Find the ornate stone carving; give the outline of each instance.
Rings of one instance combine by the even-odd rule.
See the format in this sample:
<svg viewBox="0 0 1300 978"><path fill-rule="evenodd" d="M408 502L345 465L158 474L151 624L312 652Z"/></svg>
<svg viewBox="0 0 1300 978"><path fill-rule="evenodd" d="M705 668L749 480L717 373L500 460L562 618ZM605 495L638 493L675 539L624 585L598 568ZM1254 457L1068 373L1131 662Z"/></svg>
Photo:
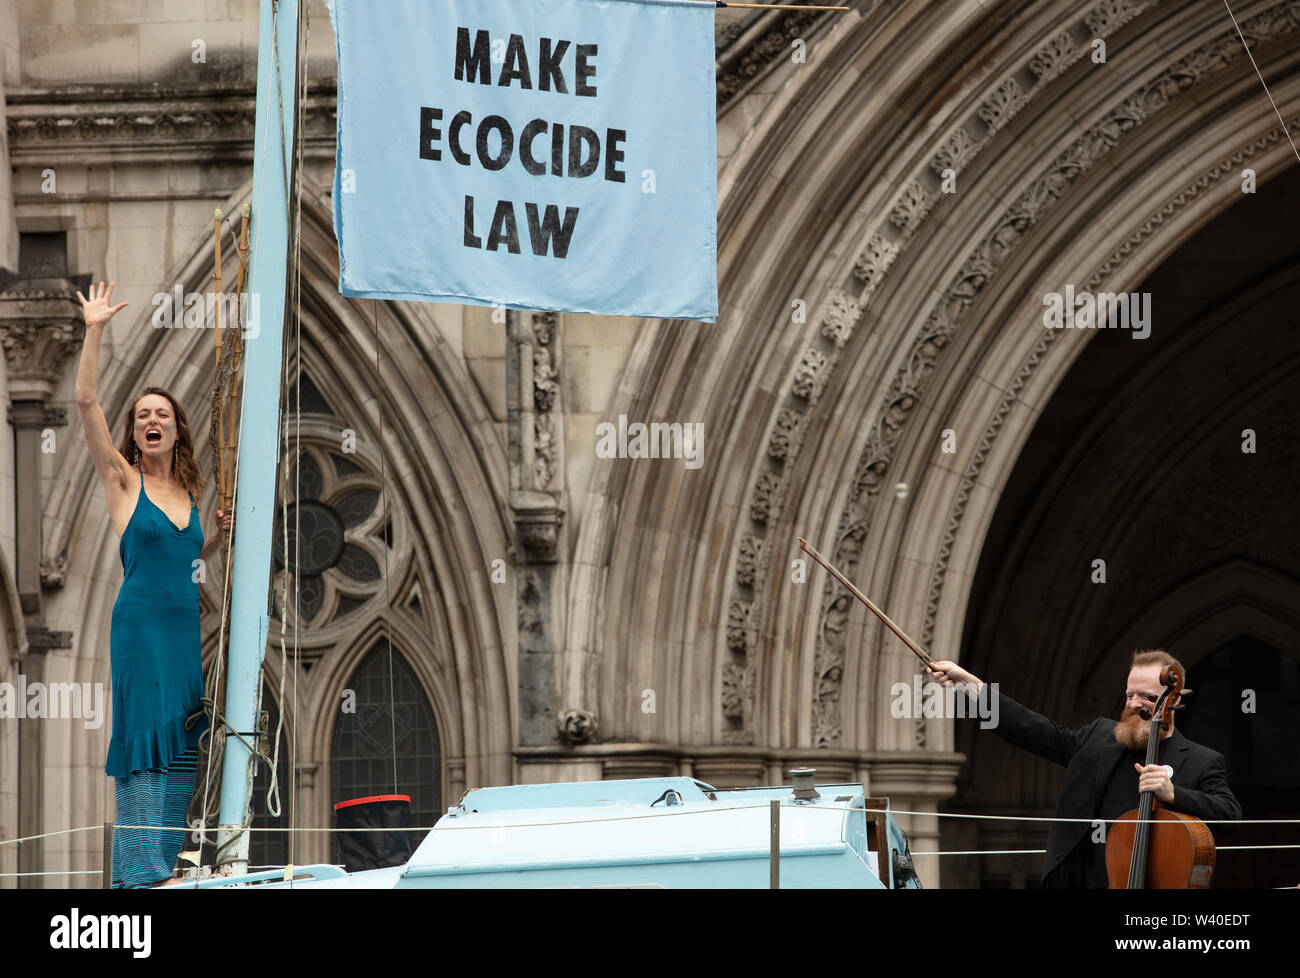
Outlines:
<svg viewBox="0 0 1300 978"><path fill-rule="evenodd" d="M889 241L880 233L874 233L854 264L853 275L866 285L866 294L873 292L899 251L897 245Z"/></svg>
<svg viewBox="0 0 1300 978"><path fill-rule="evenodd" d="M1021 91L1018 81L1013 77L1008 77L988 96L977 112L977 116L990 130L995 132L1005 126L1026 103L1028 99Z"/></svg>
<svg viewBox="0 0 1300 978"><path fill-rule="evenodd" d="M750 626L749 618L751 605L746 602L734 600L729 603L728 614L727 639L728 648L741 653L746 653L753 647L753 630Z"/></svg>
<svg viewBox="0 0 1300 978"><path fill-rule="evenodd" d="M715 53L720 59L745 31L762 15L756 12L723 26L715 26Z"/></svg>
<svg viewBox="0 0 1300 978"><path fill-rule="evenodd" d="M905 236L911 234L928 213L936 197L922 185L919 180L913 179L907 184L891 209L889 217L891 223Z"/></svg>
<svg viewBox="0 0 1300 978"><path fill-rule="evenodd" d="M949 169L959 173L978 152L979 143L964 126L958 126L943 142L931 163L931 168L937 175L942 176L944 170Z"/></svg>
<svg viewBox="0 0 1300 978"><path fill-rule="evenodd" d="M740 585L752 588L756 586L758 568L762 550L762 539L749 534L742 535L737 566L737 581Z"/></svg>
<svg viewBox="0 0 1300 978"><path fill-rule="evenodd" d="M1144 2L1140 0L1102 0L1084 15L1083 22L1094 37L1105 37L1136 17L1154 4L1155 0Z"/></svg>
<svg viewBox="0 0 1300 978"><path fill-rule="evenodd" d="M727 724L723 731L724 744L753 744L754 736L749 721L752 716L755 697L755 675L752 665L742 662L731 662L723 665L722 676L721 709Z"/></svg>
<svg viewBox="0 0 1300 978"><path fill-rule="evenodd" d="M842 737L842 723L839 709L840 689L845 658L847 617L853 598L828 574L822 592L828 603L822 615L822 624L814 652L814 673L817 685L813 701L813 736L815 747L827 747L838 745ZM859 523L842 535L837 551L847 563L839 567L847 575L855 565L868 529L865 523Z"/></svg>
<svg viewBox="0 0 1300 978"><path fill-rule="evenodd" d="M724 716L731 718L742 718L745 712L744 707L745 703L744 690L745 668L732 662L723 666L722 681L722 711Z"/></svg>
<svg viewBox="0 0 1300 978"><path fill-rule="evenodd" d="M835 290L823 311L821 334L838 349L842 348L851 334L861 314L861 305L856 297L842 290Z"/></svg>
<svg viewBox="0 0 1300 978"><path fill-rule="evenodd" d="M1031 91L1024 92L1014 75L1005 77L994 90L987 95L976 114L988 129L981 138L973 137L966 126L960 125L949 134L930 163L931 169L940 176L946 168L960 173L992 138L1029 100L1086 53L1087 48L1076 48L1070 31L1061 31L1050 37L1024 66L1036 79ZM1089 24L1088 29L1094 37L1105 37L1152 5L1155 0L1109 0L1095 7L1084 19Z"/></svg>
<svg viewBox="0 0 1300 978"><path fill-rule="evenodd" d="M42 586L49 589L56 589L64 587L68 565L66 552L53 557L42 557L40 563L40 577Z"/></svg>
<svg viewBox="0 0 1300 978"><path fill-rule="evenodd" d="M0 294L0 340L3 344L10 385L10 396L14 399L42 400L51 395L58 382L67 358L81 347L84 335L84 325L79 326L72 311L76 299L69 302L65 296L35 298L28 294L5 292Z"/></svg>
<svg viewBox="0 0 1300 978"><path fill-rule="evenodd" d="M824 14L816 11L794 11L771 18L769 29L753 39L752 43L727 50L717 63L716 74L717 101L719 108L734 97L772 62L789 52L794 39L808 36Z"/></svg>
<svg viewBox="0 0 1300 978"><path fill-rule="evenodd" d="M512 493L512 507L515 513L515 520L519 543L528 561L536 563L553 563L556 559L559 534L564 512L562 508L552 502L550 494L530 493L531 497L545 495L545 501L532 500L532 505L517 505L517 497L524 494Z"/></svg>
<svg viewBox="0 0 1300 978"><path fill-rule="evenodd" d="M558 369L553 359L551 346L558 324L558 314L552 312L534 313L532 327L535 338L533 379L534 387L534 405L539 412L550 412L559 392Z"/></svg>
<svg viewBox="0 0 1300 978"><path fill-rule="evenodd" d="M556 424L553 414L540 412L535 418L534 448L535 454L534 463L537 485L544 488L550 484L553 475L556 450L555 438Z"/></svg>
<svg viewBox="0 0 1300 978"><path fill-rule="evenodd" d="M792 456L797 448L797 442L801 435L800 425L804 416L788 408L782 408L778 413L774 430L769 440L768 453L769 457L775 460L782 461Z"/></svg>
<svg viewBox="0 0 1300 978"><path fill-rule="evenodd" d="M557 730L562 741L570 745L586 744L594 741L598 731L598 720L596 715L590 711L579 709L568 709L559 713L556 719Z"/></svg>
<svg viewBox="0 0 1300 978"><path fill-rule="evenodd" d="M770 473L761 473L756 483L750 506L750 515L754 522L766 525L770 517L776 492L780 481L777 476Z"/></svg>
<svg viewBox="0 0 1300 978"><path fill-rule="evenodd" d="M810 400L814 398L814 393L819 390L821 377L827 366L828 362L825 356L815 349L807 349L804 354L796 371L792 387L792 393L801 399Z"/></svg>
<svg viewBox="0 0 1300 978"><path fill-rule="evenodd" d="M550 312L532 314L532 329L535 339L533 350L534 452L535 486L541 490L550 486L557 463L557 429L556 410L560 405L560 384L555 340L558 327L558 314Z"/></svg>
<svg viewBox="0 0 1300 978"><path fill-rule="evenodd" d="M1029 62L1028 67L1035 76L1039 84L1049 82L1067 69L1070 64L1082 56L1083 50L1075 49L1073 40L1069 32L1063 31L1050 39L1040 48Z"/></svg>
<svg viewBox="0 0 1300 978"><path fill-rule="evenodd" d="M745 746L752 745L755 739L752 731L741 728L723 730L722 739L725 745Z"/></svg>

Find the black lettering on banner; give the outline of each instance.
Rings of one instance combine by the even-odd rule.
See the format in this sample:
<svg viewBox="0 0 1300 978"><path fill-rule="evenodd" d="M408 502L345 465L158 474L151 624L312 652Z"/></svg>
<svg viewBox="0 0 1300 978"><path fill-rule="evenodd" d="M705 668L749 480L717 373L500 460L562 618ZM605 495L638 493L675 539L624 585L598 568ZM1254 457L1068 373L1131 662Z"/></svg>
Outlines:
<svg viewBox="0 0 1300 978"><path fill-rule="evenodd" d="M507 86L514 80L518 78L521 82L521 87L525 89L531 89L531 78L522 36L517 34L511 34L509 40L503 68L497 84L501 86Z"/></svg>
<svg viewBox="0 0 1300 978"><path fill-rule="evenodd" d="M520 251L516 220L512 203L508 201L498 201L487 243L487 250L499 250L500 244L504 241L510 253L519 255Z"/></svg>
<svg viewBox="0 0 1300 978"><path fill-rule="evenodd" d="M519 142L519 151L521 162L527 172L533 175L541 176L546 174L546 163L536 160L532 152L532 145L535 138L547 128L547 123L540 119L534 119L525 126L521 134Z"/></svg>
<svg viewBox="0 0 1300 978"><path fill-rule="evenodd" d="M560 94L569 94L560 63L570 43L568 40L560 40L553 51L551 38L542 37L540 43L539 68L539 90L544 91L551 91L552 82L554 82L554 90Z"/></svg>
<svg viewBox="0 0 1300 978"><path fill-rule="evenodd" d="M550 175L583 179L601 170L601 138L595 129L570 123L566 139L566 124L535 117L524 125L518 140L519 163L530 176L545 176L548 171L545 155L537 155L538 139L550 128ZM501 171L511 162L517 145L510 121L500 115L487 115L477 124L472 154L465 145L465 128L474 126L473 112L463 109L455 113L445 131L449 156L460 166L472 166L475 154L484 171ZM540 37L536 66L538 90L570 95L563 62L570 47L574 47L574 96L595 98L598 44L576 44L569 40ZM566 259L579 216L578 207L558 205L523 202L533 255ZM468 195L464 197L464 247L521 254L515 203L497 199L486 242L475 233L476 198ZM457 29L454 79L473 84L492 85L492 39L488 30ZM533 89L533 77L523 34L510 34L496 86L504 88L516 83L524 90ZM419 159L441 162L442 108L421 106ZM625 170L627 130L606 129L603 178L608 182L627 183ZM488 141L494 131L501 142L495 153Z"/></svg>
<svg viewBox="0 0 1300 978"><path fill-rule="evenodd" d="M538 256L546 256L549 242L553 239L554 256L558 259L566 258L569 245L579 212L578 207L566 207L563 227L560 226L558 206L550 204L546 205L543 219L539 221L538 204L531 202L525 202L525 207L533 253Z"/></svg>
<svg viewBox="0 0 1300 978"><path fill-rule="evenodd" d="M625 182L626 177L624 172L616 168L617 164L625 160L625 152L617 147L626 140L626 130L608 129L605 150L605 179L610 182Z"/></svg>
<svg viewBox="0 0 1300 978"><path fill-rule="evenodd" d="M563 176L563 164L564 160L563 147L564 125L557 123L552 126L552 174L556 176Z"/></svg>
<svg viewBox="0 0 1300 978"><path fill-rule="evenodd" d="M575 74L576 82L575 95L596 98L597 92L595 85L588 85L585 80L595 74L596 67L587 63L588 57L596 58L598 45L594 43L590 44L580 44L576 46Z"/></svg>
<svg viewBox="0 0 1300 978"><path fill-rule="evenodd" d="M485 85L490 84L490 51L491 45L489 33L485 30L477 30L472 52L470 46L468 27L457 27L457 47L454 79L474 82L474 73L479 75L478 82Z"/></svg>
<svg viewBox="0 0 1300 978"><path fill-rule="evenodd" d="M476 145L479 162L486 170L495 171L504 168L513 156L513 133L509 124L502 116L491 115L484 118L478 129ZM497 128L501 135L501 145L500 154L495 159L488 156L488 132L493 128Z"/></svg>
<svg viewBox="0 0 1300 978"><path fill-rule="evenodd" d="M473 233L474 212L474 197L466 195L465 199L464 218L464 247L482 248L482 240Z"/></svg>
<svg viewBox="0 0 1300 978"><path fill-rule="evenodd" d="M588 127L575 125L570 127L569 146L568 175L572 177L586 177L595 171L599 163L600 142L596 133ZM588 158L582 159L584 143L589 153Z"/></svg>
<svg viewBox="0 0 1300 978"><path fill-rule="evenodd" d="M472 121L471 113L463 109L454 116L448 129L447 137L449 149L455 162L463 166L468 166L472 163L470 155L464 151L459 142L459 134L461 129Z"/></svg>
<svg viewBox="0 0 1300 978"><path fill-rule="evenodd" d="M421 159L437 161L441 160L441 151L432 147L432 143L441 138L441 131L432 124L442 118L442 109L421 106L419 155Z"/></svg>

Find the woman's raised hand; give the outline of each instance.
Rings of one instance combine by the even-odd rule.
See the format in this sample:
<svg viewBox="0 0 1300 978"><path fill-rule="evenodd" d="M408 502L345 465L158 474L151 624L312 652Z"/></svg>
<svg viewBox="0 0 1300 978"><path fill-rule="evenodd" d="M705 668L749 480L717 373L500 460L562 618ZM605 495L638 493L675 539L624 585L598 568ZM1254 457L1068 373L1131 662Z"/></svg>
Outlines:
<svg viewBox="0 0 1300 978"><path fill-rule="evenodd" d="M76 294L83 304L83 312L87 326L95 325L104 326L115 313L128 304L126 301L112 307L108 306L116 282L110 282L106 290L102 280L96 286L93 282L89 289L91 298L87 300L79 290Z"/></svg>

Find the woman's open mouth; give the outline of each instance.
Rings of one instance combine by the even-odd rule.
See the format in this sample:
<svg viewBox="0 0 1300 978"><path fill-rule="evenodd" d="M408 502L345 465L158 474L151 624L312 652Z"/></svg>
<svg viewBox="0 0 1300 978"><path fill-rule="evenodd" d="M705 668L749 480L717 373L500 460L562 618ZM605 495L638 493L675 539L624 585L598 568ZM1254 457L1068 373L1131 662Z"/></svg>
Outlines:
<svg viewBox="0 0 1300 978"><path fill-rule="evenodd" d="M150 445L155 445L161 442L162 438L161 432L157 431L150 431L146 433L146 440Z"/></svg>

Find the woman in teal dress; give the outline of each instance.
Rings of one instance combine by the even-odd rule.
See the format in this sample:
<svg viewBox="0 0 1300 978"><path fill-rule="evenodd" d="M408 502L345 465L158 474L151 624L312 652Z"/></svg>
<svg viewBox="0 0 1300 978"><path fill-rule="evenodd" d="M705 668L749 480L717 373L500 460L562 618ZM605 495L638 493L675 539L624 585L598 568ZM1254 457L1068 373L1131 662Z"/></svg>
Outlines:
<svg viewBox="0 0 1300 978"><path fill-rule="evenodd" d="M115 831L111 883L116 888L146 887L168 882L185 839L185 817L195 783L197 743L207 723L203 717L198 566L232 526L231 515L217 511L221 529L205 540L197 506L203 487L184 410L164 388L148 387L132 404L119 447L114 448L96 392L99 348L105 323L127 303L109 307L113 286L91 285L89 301L79 293L87 328L75 391L89 450L104 488L110 517L121 538L119 549L124 577L113 611L110 641L113 723L105 770L115 778L116 824L151 827Z"/></svg>

